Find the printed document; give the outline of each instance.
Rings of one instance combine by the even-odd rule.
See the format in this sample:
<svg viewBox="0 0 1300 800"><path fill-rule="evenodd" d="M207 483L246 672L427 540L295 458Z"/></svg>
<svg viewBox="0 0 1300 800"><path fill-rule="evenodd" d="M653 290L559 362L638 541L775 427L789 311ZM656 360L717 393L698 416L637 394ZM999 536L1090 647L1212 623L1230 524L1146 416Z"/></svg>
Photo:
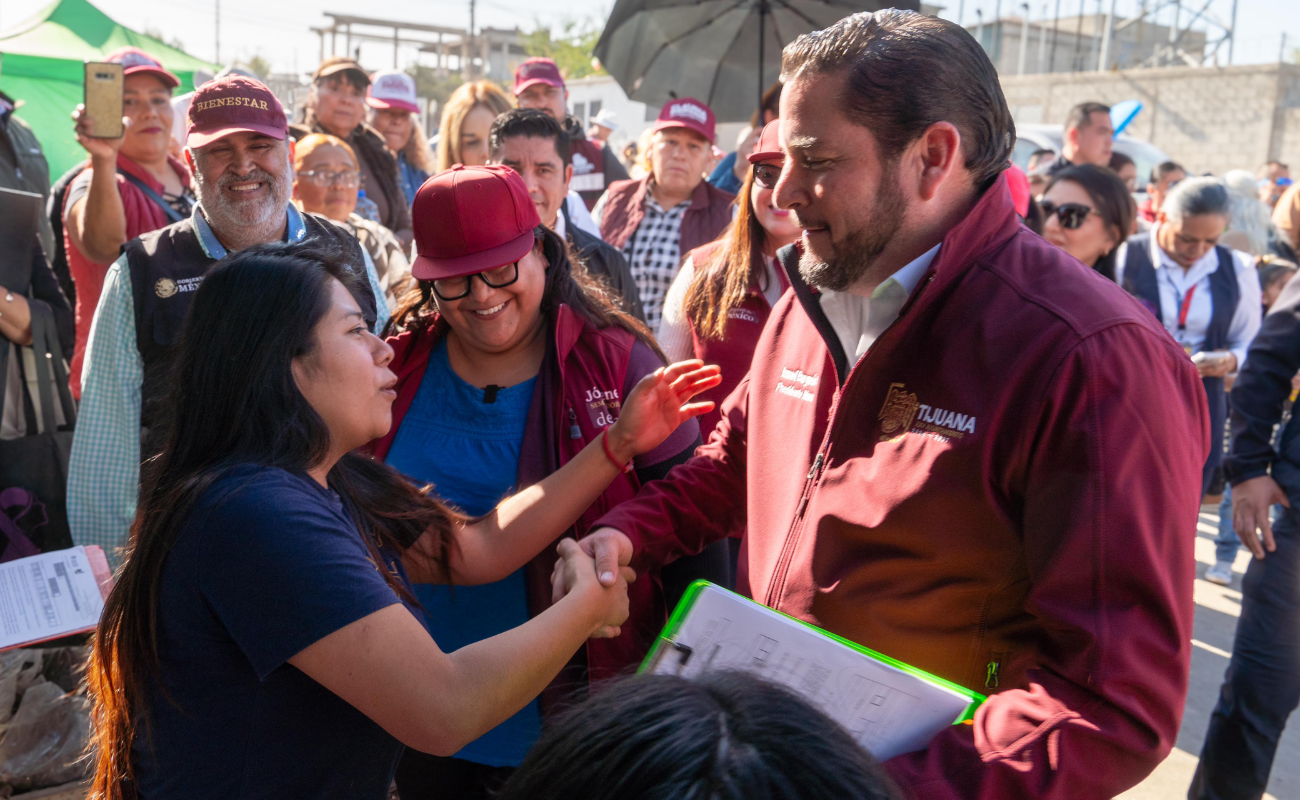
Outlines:
<svg viewBox="0 0 1300 800"><path fill-rule="evenodd" d="M92 631L98 622L111 581L106 560L100 547L77 547L0 563L0 650L57 638L74 633Z"/></svg>

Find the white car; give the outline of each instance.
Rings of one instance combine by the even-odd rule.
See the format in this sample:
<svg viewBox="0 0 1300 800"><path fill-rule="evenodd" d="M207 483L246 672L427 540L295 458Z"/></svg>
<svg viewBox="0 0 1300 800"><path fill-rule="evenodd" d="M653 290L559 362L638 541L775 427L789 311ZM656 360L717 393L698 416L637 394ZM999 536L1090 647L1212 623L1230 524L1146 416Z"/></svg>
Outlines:
<svg viewBox="0 0 1300 800"><path fill-rule="evenodd" d="M1062 125L1033 124L1023 125L1017 124L1016 129L1018 137L1010 160L1022 169L1026 169L1031 153L1041 149L1047 149L1059 154L1062 147L1064 130ZM1173 160L1163 150L1147 142L1122 134L1114 142L1113 149L1131 158L1137 167L1137 183L1135 195L1140 203L1145 197L1145 186L1153 168L1160 163Z"/></svg>

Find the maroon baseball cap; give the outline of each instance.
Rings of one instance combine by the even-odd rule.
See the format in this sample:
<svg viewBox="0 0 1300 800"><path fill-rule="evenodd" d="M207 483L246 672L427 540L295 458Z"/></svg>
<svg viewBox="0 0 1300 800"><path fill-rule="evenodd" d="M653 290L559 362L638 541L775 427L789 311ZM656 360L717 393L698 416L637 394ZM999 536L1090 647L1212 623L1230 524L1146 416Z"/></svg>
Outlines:
<svg viewBox="0 0 1300 800"><path fill-rule="evenodd" d="M528 88L539 83L563 89L565 85L563 78L556 63L550 58L536 57L525 60L515 71L513 93L517 96Z"/></svg>
<svg viewBox="0 0 1300 800"><path fill-rule="evenodd" d="M716 123L714 114L708 105L693 98L673 99L664 105L652 129L655 132L669 128L682 127L695 131L711 142L716 142Z"/></svg>
<svg viewBox="0 0 1300 800"><path fill-rule="evenodd" d="M779 144L780 120L773 120L764 126L752 153L748 157L749 163L754 164L771 161L784 162L784 154Z"/></svg>
<svg viewBox="0 0 1300 800"><path fill-rule="evenodd" d="M412 273L418 280L436 280L470 275L518 261L533 248L535 228L541 223L537 211L520 176L510 168L498 165L478 166L456 165L428 179L416 193L412 210L417 256L412 266Z"/></svg>
<svg viewBox="0 0 1300 800"><path fill-rule="evenodd" d="M118 49L104 58L104 62L122 64L124 77L136 74L150 74L156 76L170 89L176 89L181 82L178 77L164 68L158 59L138 48L129 46Z"/></svg>
<svg viewBox="0 0 1300 800"><path fill-rule="evenodd" d="M267 87L255 79L233 74L205 84L194 92L188 112L187 148L200 147L236 132L249 131L284 140L287 134L287 119L281 103Z"/></svg>

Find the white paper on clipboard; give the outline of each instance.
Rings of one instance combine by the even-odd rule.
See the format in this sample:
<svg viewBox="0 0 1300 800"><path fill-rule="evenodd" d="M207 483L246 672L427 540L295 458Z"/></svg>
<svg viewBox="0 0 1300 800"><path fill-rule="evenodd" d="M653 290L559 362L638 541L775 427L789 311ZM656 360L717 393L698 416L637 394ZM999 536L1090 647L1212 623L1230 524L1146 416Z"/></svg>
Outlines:
<svg viewBox="0 0 1300 800"><path fill-rule="evenodd" d="M28 557L0 564L0 650L39 642L93 629L98 622L111 581L106 560L100 547L77 547Z"/></svg>
<svg viewBox="0 0 1300 800"><path fill-rule="evenodd" d="M850 647L792 619L718 587L705 586L666 646L662 642L645 672L675 675L691 678L712 670L738 670L750 672L795 691L842 725L866 749L880 760L924 748L933 736L958 720L972 703L972 697L917 676Z"/></svg>

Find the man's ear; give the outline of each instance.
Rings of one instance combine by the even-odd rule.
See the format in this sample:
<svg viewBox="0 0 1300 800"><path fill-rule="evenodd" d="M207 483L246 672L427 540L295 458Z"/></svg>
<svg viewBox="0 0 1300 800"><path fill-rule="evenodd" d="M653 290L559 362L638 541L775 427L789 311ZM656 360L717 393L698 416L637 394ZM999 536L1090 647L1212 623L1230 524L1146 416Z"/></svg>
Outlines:
<svg viewBox="0 0 1300 800"><path fill-rule="evenodd" d="M942 121L932 124L923 132L914 145L913 165L918 169L918 193L924 202L934 198L940 187L964 161L960 131L951 123Z"/></svg>
<svg viewBox="0 0 1300 800"><path fill-rule="evenodd" d="M573 167L571 163L564 166L564 182L566 190L569 188L573 174Z"/></svg>
<svg viewBox="0 0 1300 800"><path fill-rule="evenodd" d="M184 150L184 159L187 166L190 170L191 174L197 174L196 164L192 149L187 146Z"/></svg>
<svg viewBox="0 0 1300 800"><path fill-rule="evenodd" d="M291 166L295 163L296 157L296 141L291 137L286 134L285 140L286 142L289 161Z"/></svg>
<svg viewBox="0 0 1300 800"><path fill-rule="evenodd" d="M1162 225L1166 223L1167 219L1167 214L1162 210L1157 213L1157 223Z"/></svg>

